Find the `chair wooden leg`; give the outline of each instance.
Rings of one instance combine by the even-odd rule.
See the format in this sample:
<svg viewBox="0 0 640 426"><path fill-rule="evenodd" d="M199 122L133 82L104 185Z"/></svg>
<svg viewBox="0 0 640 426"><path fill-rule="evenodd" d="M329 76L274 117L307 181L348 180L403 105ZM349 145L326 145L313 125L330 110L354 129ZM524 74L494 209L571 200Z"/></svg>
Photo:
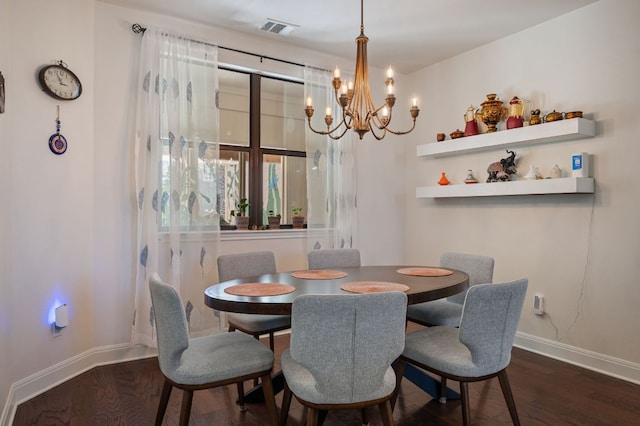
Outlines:
<svg viewBox="0 0 640 426"><path fill-rule="evenodd" d="M319 410L311 407L310 406L308 410L307 421L307 426L318 426L318 422Z"/></svg>
<svg viewBox="0 0 640 426"><path fill-rule="evenodd" d="M519 419L515 403L506 371L506 369L501 371L498 375L499 380L505 400L509 410L513 424L516 426L520 425Z"/></svg>
<svg viewBox="0 0 640 426"><path fill-rule="evenodd" d="M183 390L183 397L181 407L180 419L179 424L181 426L188 426L189 422L193 396L193 391L189 390Z"/></svg>
<svg viewBox="0 0 640 426"><path fill-rule="evenodd" d="M173 387L171 383L165 378L157 413L155 421L155 426L161 426L166 410L172 389Z"/></svg>
<svg viewBox="0 0 640 426"><path fill-rule="evenodd" d="M380 404L379 405L381 418L384 426L393 426L394 424L390 400L387 400Z"/></svg>
<svg viewBox="0 0 640 426"><path fill-rule="evenodd" d="M395 407L396 402L400 388L400 387L406 364L406 361L401 359L397 359L394 365L394 370L396 377L396 385L392 397L390 401L392 412Z"/></svg>
<svg viewBox="0 0 640 426"><path fill-rule="evenodd" d="M271 377L270 372L261 377L265 402L272 426L278 426L279 422L275 400L275 395L272 381Z"/></svg>
<svg viewBox="0 0 640 426"><path fill-rule="evenodd" d="M443 376L441 377L440 386L440 392L439 403L444 404L446 403L447 395L447 378Z"/></svg>
<svg viewBox="0 0 640 426"><path fill-rule="evenodd" d="M274 346L275 348L274 339L274 334L275 333L271 332L269 334L269 342L271 351L274 352Z"/></svg>
<svg viewBox="0 0 640 426"><path fill-rule="evenodd" d="M460 382L460 389L463 423L464 426L468 426L470 423L470 409L469 405L468 386L468 382Z"/></svg>
<svg viewBox="0 0 640 426"><path fill-rule="evenodd" d="M287 422L288 416L292 398L292 393L285 380L285 383L283 395L281 412L280 417L280 426L285 426Z"/></svg>
<svg viewBox="0 0 640 426"><path fill-rule="evenodd" d="M238 400L237 404L239 407L241 412L245 412L247 410L245 401L244 400L244 382L241 381L237 383Z"/></svg>
<svg viewBox="0 0 640 426"><path fill-rule="evenodd" d="M365 407L361 409L361 415L362 425L369 425L367 413L367 408Z"/></svg>

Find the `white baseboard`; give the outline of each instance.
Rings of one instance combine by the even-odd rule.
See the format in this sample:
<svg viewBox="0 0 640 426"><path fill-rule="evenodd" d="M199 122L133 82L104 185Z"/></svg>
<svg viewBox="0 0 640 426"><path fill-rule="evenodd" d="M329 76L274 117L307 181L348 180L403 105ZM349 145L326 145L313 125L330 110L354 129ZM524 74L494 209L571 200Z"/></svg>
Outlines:
<svg viewBox="0 0 640 426"><path fill-rule="evenodd" d="M0 426L11 426L15 415L16 407L20 404L86 371L98 366L151 357L157 354L156 349L139 346L131 346L127 344L120 344L91 349L18 381L12 384L0 419Z"/></svg>
<svg viewBox="0 0 640 426"><path fill-rule="evenodd" d="M626 381L640 385L640 364L628 361L576 347L555 341L524 333L517 332L514 342L514 346L548 357L555 359Z"/></svg>

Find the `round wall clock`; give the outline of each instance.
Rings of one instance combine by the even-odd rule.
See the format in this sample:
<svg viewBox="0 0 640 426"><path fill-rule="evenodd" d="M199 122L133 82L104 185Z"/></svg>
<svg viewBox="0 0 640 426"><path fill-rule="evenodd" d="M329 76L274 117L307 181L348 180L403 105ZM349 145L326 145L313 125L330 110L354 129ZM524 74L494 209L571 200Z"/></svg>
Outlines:
<svg viewBox="0 0 640 426"><path fill-rule="evenodd" d="M78 98L82 92L82 84L76 74L69 70L63 61L59 61L56 65L48 65L41 68L39 74L39 80L43 90L49 95L58 100L73 100Z"/></svg>

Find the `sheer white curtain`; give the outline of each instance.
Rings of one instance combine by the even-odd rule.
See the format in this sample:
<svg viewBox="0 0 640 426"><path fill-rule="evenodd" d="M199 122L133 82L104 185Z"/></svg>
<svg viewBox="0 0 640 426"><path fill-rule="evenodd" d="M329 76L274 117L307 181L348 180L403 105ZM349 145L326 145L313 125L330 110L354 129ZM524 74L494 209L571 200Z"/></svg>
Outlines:
<svg viewBox="0 0 640 426"><path fill-rule="evenodd" d="M190 330L193 334L218 327L217 319L203 302L203 290L217 280L215 265L219 238L218 189L221 184L218 171L219 141L218 109L216 103L218 92L217 47L163 33L159 30L150 28L144 33L141 45L138 76L135 145L135 186L138 206L135 305L131 343L155 346L155 323L147 281L153 272L178 289L184 302Z"/></svg>
<svg viewBox="0 0 640 426"><path fill-rule="evenodd" d="M354 132L348 131L340 140L333 140L327 136L317 135L306 126L307 173L307 191L308 195L307 218L307 238L308 250L324 248L357 248L356 149L358 140ZM325 107L330 106L333 113L334 125L341 120L340 107L335 101L332 85L332 73L307 66L305 70L305 98L312 97L316 110L312 123L317 130L326 130L324 121Z"/></svg>

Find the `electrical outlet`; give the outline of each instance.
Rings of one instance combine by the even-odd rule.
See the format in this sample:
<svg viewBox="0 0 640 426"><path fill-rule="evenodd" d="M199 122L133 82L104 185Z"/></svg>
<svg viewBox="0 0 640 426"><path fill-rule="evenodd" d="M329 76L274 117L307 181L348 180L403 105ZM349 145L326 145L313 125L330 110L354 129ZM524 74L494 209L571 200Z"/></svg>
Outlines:
<svg viewBox="0 0 640 426"><path fill-rule="evenodd" d="M543 315L544 313L544 296L539 294L535 294L537 295L534 295L534 302L533 306L534 312L537 315Z"/></svg>

